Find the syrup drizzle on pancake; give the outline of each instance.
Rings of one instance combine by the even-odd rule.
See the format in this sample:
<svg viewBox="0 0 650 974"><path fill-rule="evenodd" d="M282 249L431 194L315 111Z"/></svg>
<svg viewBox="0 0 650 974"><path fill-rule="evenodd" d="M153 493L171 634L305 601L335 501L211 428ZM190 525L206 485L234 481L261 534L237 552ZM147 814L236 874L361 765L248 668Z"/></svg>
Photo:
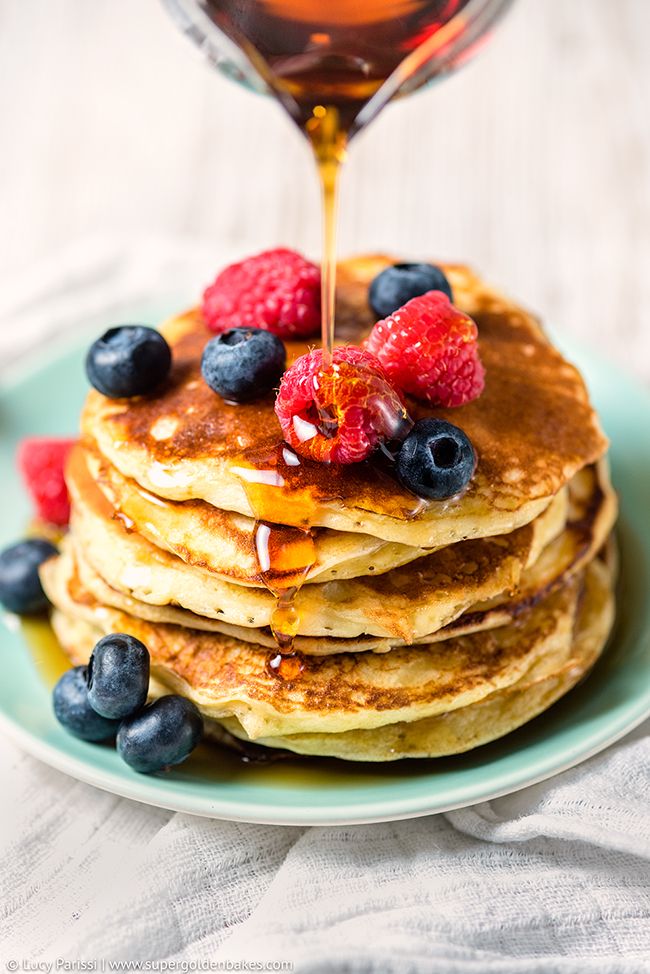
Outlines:
<svg viewBox="0 0 650 974"><path fill-rule="evenodd" d="M273 502L274 493L261 488L276 486L280 489L284 486L284 479L276 468L254 468L242 467L238 471L256 520L254 532L255 551L260 579L277 601L271 620L271 630L278 647L278 652L268 652L266 662L266 669L272 676L287 680L298 678L304 667L303 655L293 650L294 641L300 627L300 619L295 604L296 596L318 559L311 528L288 527L282 524L283 495L278 490L277 501ZM300 465L300 458L286 445L281 451L283 465L292 467Z"/></svg>
<svg viewBox="0 0 650 974"><path fill-rule="evenodd" d="M286 546L283 542L286 531L267 521L257 521L255 529L255 543L260 576L265 585L276 599L276 606L271 619L271 630L277 643L279 652L268 654L266 662L267 670L274 676L289 680L294 679L302 672L304 665L302 654L293 651L294 641L300 627L300 618L295 606L295 598L317 559L312 533L308 530L294 529L302 535L302 545ZM280 585L272 579L286 572L291 573L292 581L288 584ZM301 564L293 566L287 562L297 555L301 555Z"/></svg>

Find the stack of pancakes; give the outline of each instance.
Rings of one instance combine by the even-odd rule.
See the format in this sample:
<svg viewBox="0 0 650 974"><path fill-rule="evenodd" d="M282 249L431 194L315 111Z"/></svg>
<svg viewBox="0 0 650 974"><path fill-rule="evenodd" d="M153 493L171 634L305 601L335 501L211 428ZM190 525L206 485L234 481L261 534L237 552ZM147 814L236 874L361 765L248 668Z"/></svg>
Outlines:
<svg viewBox="0 0 650 974"><path fill-rule="evenodd" d="M551 345L535 320L462 267L445 267L458 306L476 319L487 384L481 397L458 409L444 410L408 401L413 420L434 414L463 428L479 456L475 476L463 495L444 501L421 501L399 485L385 456L352 466L325 465L300 459L283 443L271 396L249 405L227 404L210 390L200 376L200 354L210 336L197 310L171 320L162 329L173 351L171 380L153 397L113 401L91 391L82 416L82 439L71 458L67 475L74 513L60 556L43 566L43 581L53 604L55 630L73 663L85 662L99 636L116 631L131 632L148 646L152 659L152 694L179 692L196 702L213 734L309 754L378 761L461 752L500 736L540 713L581 679L601 653L613 621L613 555L610 537L617 510L605 459L607 445L580 375ZM337 340L359 342L373 324L367 297L369 282L389 261L369 256L344 263L339 272ZM305 343L287 343L289 363L308 349Z"/></svg>

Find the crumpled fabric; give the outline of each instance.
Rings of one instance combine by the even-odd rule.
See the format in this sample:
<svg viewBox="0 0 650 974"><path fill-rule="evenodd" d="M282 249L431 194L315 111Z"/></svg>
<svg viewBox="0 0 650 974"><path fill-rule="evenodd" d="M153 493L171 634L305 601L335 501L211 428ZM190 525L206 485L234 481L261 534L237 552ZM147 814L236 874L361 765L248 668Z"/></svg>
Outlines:
<svg viewBox="0 0 650 974"><path fill-rule="evenodd" d="M650 723L603 754L551 780L504 798L439 815L392 823L344 827L283 827L221 822L150 808L91 788L42 765L4 741L0 750L0 778L3 790L0 842L1 882L3 893L0 958L8 959L167 962L189 971L206 961L235 965L290 964L283 969L310 972L495 972L634 974L650 971Z"/></svg>

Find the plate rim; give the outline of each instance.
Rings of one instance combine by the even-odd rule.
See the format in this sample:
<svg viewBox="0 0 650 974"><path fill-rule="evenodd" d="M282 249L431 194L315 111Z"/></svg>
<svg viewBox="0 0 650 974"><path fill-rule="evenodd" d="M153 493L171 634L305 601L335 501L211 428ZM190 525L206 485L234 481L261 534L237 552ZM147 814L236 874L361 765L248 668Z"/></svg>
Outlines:
<svg viewBox="0 0 650 974"><path fill-rule="evenodd" d="M616 730L595 738L587 750L576 746L575 753L560 765L554 765L531 777L520 774L516 783L511 782L502 788L488 789L468 799L430 804L424 798L421 804L414 798L376 801L387 810L375 814L347 815L348 806L342 805L322 816L317 808L312 816L310 806L304 806L297 815L284 814L283 806L274 806L278 814L265 816L242 811L251 808L250 803L188 796L187 802L164 796L170 794L158 778L134 779L130 788L128 778L96 768L90 762L68 755L55 746L40 739L0 710L0 726L14 742L32 757L54 769L108 793L154 807L205 818L249 824L288 826L352 826L402 821L469 807L512 794L555 777L590 759L625 737L650 717L650 688L645 703L632 720L622 718ZM407 804L411 806L410 811L399 807ZM373 807L369 801L365 808Z"/></svg>

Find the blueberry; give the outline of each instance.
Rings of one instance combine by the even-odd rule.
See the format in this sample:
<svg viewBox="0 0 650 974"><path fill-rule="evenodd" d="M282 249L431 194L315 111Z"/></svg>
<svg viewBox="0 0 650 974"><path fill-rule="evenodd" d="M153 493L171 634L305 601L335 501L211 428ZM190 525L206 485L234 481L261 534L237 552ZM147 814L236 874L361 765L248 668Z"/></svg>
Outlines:
<svg viewBox="0 0 650 974"><path fill-rule="evenodd" d="M260 398L278 384L286 367L286 352L283 342L275 335L262 329L241 327L232 329L219 335L208 343L204 349L201 366L203 378L210 388L228 401L240 403Z"/></svg>
<svg viewBox="0 0 650 974"><path fill-rule="evenodd" d="M88 698L91 705L98 714L108 718L121 719L130 715L141 709L146 701L149 683L150 661L149 652L142 642L129 634L115 633L103 637L96 645L91 656L88 668Z"/></svg>
<svg viewBox="0 0 650 974"><path fill-rule="evenodd" d="M468 437L461 429L443 420L425 419L417 422L403 443L397 458L397 475L403 485L420 497L439 500L453 496L463 490L472 478L476 464L476 454Z"/></svg>
<svg viewBox="0 0 650 974"><path fill-rule="evenodd" d="M38 569L42 563L57 553L56 546L42 539L26 539L6 548L0 555L0 603L9 611L20 614L31 614L44 611L50 605L41 584Z"/></svg>
<svg viewBox="0 0 650 974"><path fill-rule="evenodd" d="M198 743L203 733L203 721L197 708L189 699L175 695L169 695L160 698L138 713L123 720L120 725L117 737L117 750L123 760L135 770L142 773L151 773L184 761Z"/></svg>
<svg viewBox="0 0 650 974"><path fill-rule="evenodd" d="M443 271L435 265L420 263L404 263L390 266L378 274L371 283L369 290L369 301L373 311L378 317L383 319L415 297L433 290L442 291L453 302L451 287Z"/></svg>
<svg viewBox="0 0 650 974"><path fill-rule="evenodd" d="M163 336L153 328L137 325L124 325L110 329L90 347L86 360L86 372L89 381L99 392L110 398L133 397L150 393L169 375L172 358L170 348Z"/></svg>
<svg viewBox="0 0 650 974"><path fill-rule="evenodd" d="M53 692L53 707L56 718L64 728L75 736L87 741L98 742L114 739L119 727L119 721L108 719L98 714L91 706L88 697L87 671L85 666L78 666L64 673L55 686Z"/></svg>

